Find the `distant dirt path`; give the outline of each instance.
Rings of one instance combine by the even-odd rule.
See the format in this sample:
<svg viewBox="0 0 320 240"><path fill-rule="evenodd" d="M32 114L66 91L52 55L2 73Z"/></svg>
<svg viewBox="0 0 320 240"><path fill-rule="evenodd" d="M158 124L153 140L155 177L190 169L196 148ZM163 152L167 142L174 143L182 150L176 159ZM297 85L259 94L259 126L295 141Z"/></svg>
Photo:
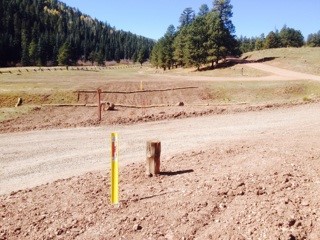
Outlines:
<svg viewBox="0 0 320 240"><path fill-rule="evenodd" d="M232 77L224 76L226 77L202 76L188 76L170 75L170 73L164 75L162 74L153 74L151 75L158 78L162 81L173 81L171 80L180 81L220 81L277 81L300 80L307 80L320 81L320 76L288 70L276 67L262 63L244 63L245 67L250 67L258 70L270 73L271 75L267 76L255 77L250 76Z"/></svg>
<svg viewBox="0 0 320 240"><path fill-rule="evenodd" d="M320 103L273 110L266 110L259 112L247 112L234 114L210 116L206 117L146 123L128 126L99 127L38 131L8 134L0 134L0 161L1 167L0 186L0 195L15 190L32 187L59 179L73 176L96 170L109 171L109 159L110 153L109 149L110 135L111 131L117 131L120 136L120 161L122 165L135 162L143 162L145 158L145 144L147 140L156 138L162 141L162 156L163 162L174 154L194 150L206 150L208 146L222 144L240 140L253 140L268 136L279 136L303 133L311 133L316 129L320 129Z"/></svg>
<svg viewBox="0 0 320 240"><path fill-rule="evenodd" d="M246 66L259 70L271 73L274 75L279 76L283 78L283 80L309 80L320 81L320 76L305 73L297 72L293 71L276 67L261 63L247 63Z"/></svg>

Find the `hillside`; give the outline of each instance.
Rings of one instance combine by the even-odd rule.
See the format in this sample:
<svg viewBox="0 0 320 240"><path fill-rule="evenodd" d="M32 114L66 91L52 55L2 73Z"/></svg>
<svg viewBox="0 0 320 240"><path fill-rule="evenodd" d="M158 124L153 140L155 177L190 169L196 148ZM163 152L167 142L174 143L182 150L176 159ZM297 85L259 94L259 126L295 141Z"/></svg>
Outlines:
<svg viewBox="0 0 320 240"><path fill-rule="evenodd" d="M255 61L256 60L261 60L266 59L265 63L278 67L290 70L307 73L318 75L320 75L320 69L319 65L320 59L320 47L304 47L300 48L286 48L268 49L246 53L242 55L243 59Z"/></svg>
<svg viewBox="0 0 320 240"><path fill-rule="evenodd" d="M14 1L4 0L0 2L0 10L2 14L0 16L0 66L13 66L19 63L23 65L55 65L59 62L65 64L72 64L79 60L102 63L106 60L115 60L136 58L141 50L145 50L146 57L149 56L154 40L116 29L108 24L94 19L74 8L69 7L65 4L56 0L38 0L30 1L20 0Z"/></svg>

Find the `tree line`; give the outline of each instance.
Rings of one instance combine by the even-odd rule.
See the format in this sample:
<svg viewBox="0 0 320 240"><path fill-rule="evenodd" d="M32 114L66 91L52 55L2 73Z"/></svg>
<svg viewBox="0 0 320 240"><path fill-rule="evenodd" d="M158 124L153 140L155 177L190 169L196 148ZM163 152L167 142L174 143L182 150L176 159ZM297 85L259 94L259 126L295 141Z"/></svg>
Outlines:
<svg viewBox="0 0 320 240"><path fill-rule="evenodd" d="M231 20L233 14L230 0L213 0L213 5L211 9L205 4L201 5L197 14L192 8L186 8L182 13L179 20L180 24L177 29L172 25L169 26L165 34L155 45L151 54L151 63L156 67L164 68L164 70L179 66L185 67L194 66L199 69L203 65L211 64L211 68L217 66L219 60L226 58L229 55L238 56L246 52L271 48L292 47L301 47L305 45L312 47L320 47L320 32L309 35L306 43L301 31L285 26L280 30L271 31L266 37L264 34L258 37L247 38L242 36L238 38L234 35L235 28Z"/></svg>
<svg viewBox="0 0 320 240"><path fill-rule="evenodd" d="M19 64L24 66L31 65L63 65L76 64L78 60L96 62L102 64L106 61L126 59L143 62L148 59L155 41L151 39L128 32L117 30L109 25L82 13L77 9L69 7L65 4L56 0L0 0L0 66L12 66Z"/></svg>
<svg viewBox="0 0 320 240"><path fill-rule="evenodd" d="M230 0L214 0L213 3L212 9L209 8L207 4L201 5L197 14L190 8L186 8L181 15L179 20L180 24L177 29L172 25L169 26L165 34L155 45L151 54L151 62L154 66L166 69L170 69L175 66L195 66L199 69L202 64L210 63L212 67L216 66L220 60L229 55L239 55L240 53L238 46L238 43L234 34L235 28L231 20L233 14Z"/></svg>
<svg viewBox="0 0 320 240"><path fill-rule="evenodd" d="M258 37L253 37L249 38L241 36L238 40L241 52L243 53L258 50L274 48L291 47L300 47L305 46L316 47L320 47L320 32L313 34L309 34L306 43L301 31L285 26L280 30L271 31L266 37L263 33Z"/></svg>

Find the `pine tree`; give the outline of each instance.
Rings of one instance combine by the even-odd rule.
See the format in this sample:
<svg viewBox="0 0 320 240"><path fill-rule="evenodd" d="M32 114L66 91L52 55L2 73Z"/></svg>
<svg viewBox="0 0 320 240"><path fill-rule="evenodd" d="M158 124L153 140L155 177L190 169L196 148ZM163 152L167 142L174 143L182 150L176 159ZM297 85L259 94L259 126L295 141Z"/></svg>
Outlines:
<svg viewBox="0 0 320 240"><path fill-rule="evenodd" d="M205 64L207 60L207 49L205 46L208 38L207 33L208 32L206 27L205 18L203 17L197 17L194 22L190 25L189 30L188 46L188 50L190 55L190 62L199 70L202 64Z"/></svg>
<svg viewBox="0 0 320 240"><path fill-rule="evenodd" d="M138 60L138 55L136 51L135 51L132 56L131 61L132 59L133 63L136 63ZM155 47L154 46L154 48L155 48Z"/></svg>
<svg viewBox="0 0 320 240"><path fill-rule="evenodd" d="M173 46L174 50L173 57L178 66L186 66L190 65L188 47L188 27L183 27L178 33L174 40Z"/></svg>
<svg viewBox="0 0 320 240"><path fill-rule="evenodd" d="M148 52L147 54L147 50L144 46L143 48L141 48L138 54L138 59L137 59L138 61L141 65L142 67L142 64L147 60Z"/></svg>
<svg viewBox="0 0 320 240"><path fill-rule="evenodd" d="M234 37L224 23L218 11L214 11L206 15L206 20L208 27L208 40L206 44L208 51L208 62L211 62L211 66L214 67L214 63L218 64L220 59L225 59L228 54L237 54L236 49L237 51L237 42Z"/></svg>
<svg viewBox="0 0 320 240"><path fill-rule="evenodd" d="M69 43L65 42L60 48L59 50L58 57L58 64L61 65L69 65L70 63L70 55L71 57L70 51L70 47Z"/></svg>
<svg viewBox="0 0 320 240"><path fill-rule="evenodd" d="M97 53L96 54L96 60L99 66L103 66L105 63L104 55L102 50Z"/></svg>
<svg viewBox="0 0 320 240"><path fill-rule="evenodd" d="M317 31L319 32L313 34L309 34L307 40L307 45L311 47L320 47L320 31Z"/></svg>
<svg viewBox="0 0 320 240"><path fill-rule="evenodd" d="M226 29L232 34L235 32L235 28L231 20L233 13L232 11L233 7L230 0L214 0L213 3L213 11L216 12L223 23Z"/></svg>
<svg viewBox="0 0 320 240"><path fill-rule="evenodd" d="M165 32L164 40L163 53L165 57L165 64L168 69L170 69L173 67L174 63L173 52L174 52L173 45L176 32L175 31L175 27L172 25L171 24L168 28L166 34Z"/></svg>
<svg viewBox="0 0 320 240"><path fill-rule="evenodd" d="M264 48L267 49L273 48L277 48L281 47L281 42L279 34L276 30L276 32L271 31L266 37L264 44Z"/></svg>
<svg viewBox="0 0 320 240"><path fill-rule="evenodd" d="M29 46L29 54L30 62L33 66L35 64L38 58L37 43L36 44L35 40L32 40Z"/></svg>
<svg viewBox="0 0 320 240"><path fill-rule="evenodd" d="M257 50L258 51L263 49L264 45L265 38L263 33L262 35L261 33L261 36L254 39L253 37L254 42L255 40L255 45L254 50Z"/></svg>
<svg viewBox="0 0 320 240"><path fill-rule="evenodd" d="M300 47L304 45L304 38L301 32L292 28L288 28L287 26L284 26L281 30L279 34L280 39L282 47Z"/></svg>
<svg viewBox="0 0 320 240"><path fill-rule="evenodd" d="M206 4L202 4L199 9L198 17L199 16L204 16L208 14L210 10L209 9L208 5Z"/></svg>
<svg viewBox="0 0 320 240"><path fill-rule="evenodd" d="M183 27L188 25L192 23L193 22L195 18L195 14L193 10L191 9L193 8L187 7L189 8L185 8L181 15L179 20L180 24L180 27L178 28L183 28Z"/></svg>
<svg viewBox="0 0 320 240"><path fill-rule="evenodd" d="M24 67L25 66L29 65L29 57L28 46L28 42L27 35L25 30L23 30L21 34L21 50L22 48L21 55L21 63Z"/></svg>
<svg viewBox="0 0 320 240"><path fill-rule="evenodd" d="M157 51L158 65L160 67L164 69L162 70L166 70L167 68L167 52L166 41L164 37L161 37L157 43L158 46L156 47Z"/></svg>

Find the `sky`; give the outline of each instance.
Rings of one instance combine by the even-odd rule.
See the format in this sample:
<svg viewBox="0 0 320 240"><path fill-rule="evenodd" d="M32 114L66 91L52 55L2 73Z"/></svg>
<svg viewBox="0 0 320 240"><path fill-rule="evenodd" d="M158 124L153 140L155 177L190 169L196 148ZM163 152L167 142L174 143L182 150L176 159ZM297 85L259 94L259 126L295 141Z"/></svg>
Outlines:
<svg viewBox="0 0 320 240"><path fill-rule="evenodd" d="M190 7L197 13L201 4L207 4L211 10L213 0L162 0L158 1L144 0L61 0L66 4L77 9L86 14L101 21L106 22L120 30L120 29L157 40L163 36L170 24L173 24L176 28L179 24L179 17L185 8ZM233 16L232 21L235 26L237 36L255 37L260 36L263 32L266 36L270 31L280 30L284 25L301 31L305 38L312 33L317 33L320 29L320 0L230 0L233 7Z"/></svg>

